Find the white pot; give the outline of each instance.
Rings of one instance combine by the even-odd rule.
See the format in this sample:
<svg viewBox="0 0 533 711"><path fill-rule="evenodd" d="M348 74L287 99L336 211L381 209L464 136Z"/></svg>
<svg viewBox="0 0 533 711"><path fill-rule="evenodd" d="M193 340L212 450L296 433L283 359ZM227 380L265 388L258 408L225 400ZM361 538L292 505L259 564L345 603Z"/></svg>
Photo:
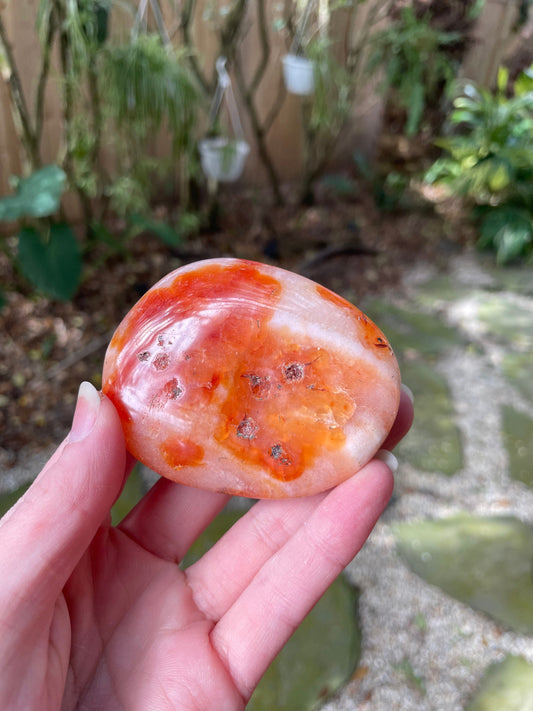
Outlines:
<svg viewBox="0 0 533 711"><path fill-rule="evenodd" d="M199 144L202 168L206 176L221 182L235 182L242 174L247 157L250 150L249 144L245 141L241 139L233 140L221 137L203 139Z"/></svg>
<svg viewBox="0 0 533 711"><path fill-rule="evenodd" d="M292 54L288 54L283 57L283 74L286 87L289 92L298 95L311 95L314 91L314 69L312 61L306 58Z"/></svg>

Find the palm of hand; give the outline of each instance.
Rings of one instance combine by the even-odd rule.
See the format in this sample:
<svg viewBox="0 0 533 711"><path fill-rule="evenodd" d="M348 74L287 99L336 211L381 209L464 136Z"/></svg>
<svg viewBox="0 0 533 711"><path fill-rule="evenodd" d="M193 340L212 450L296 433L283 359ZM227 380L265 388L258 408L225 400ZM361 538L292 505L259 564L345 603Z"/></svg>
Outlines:
<svg viewBox="0 0 533 711"><path fill-rule="evenodd" d="M363 473L329 493L302 499L258 502L210 551L183 572L177 564L197 536L226 502L227 497L160 481L118 528L101 527L64 589L63 646L68 666L63 709L162 709L238 711L242 709L273 657L311 607L363 543L390 494L391 475L380 462L373 463L367 476Z"/></svg>
<svg viewBox="0 0 533 711"><path fill-rule="evenodd" d="M65 589L65 598L68 610L62 609L57 620L63 631L63 641L67 656L71 649L63 708L112 709L209 709L240 709L245 703L209 639L215 622L208 619L196 605L184 572L173 562L158 558L145 550L119 529L101 528ZM69 646L69 626L73 637Z"/></svg>

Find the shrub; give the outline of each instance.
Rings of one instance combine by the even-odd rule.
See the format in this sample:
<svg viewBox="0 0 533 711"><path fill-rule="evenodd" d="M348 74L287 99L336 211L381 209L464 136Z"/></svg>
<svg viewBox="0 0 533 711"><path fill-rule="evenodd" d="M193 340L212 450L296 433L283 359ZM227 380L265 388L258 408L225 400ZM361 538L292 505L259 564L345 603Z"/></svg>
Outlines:
<svg viewBox="0 0 533 711"><path fill-rule="evenodd" d="M375 35L369 61L369 70L373 71L383 67L384 77L381 88L385 91L392 90L397 103L406 110L407 116L404 129L407 136L413 136L419 131L424 113L427 107L435 104L442 94L450 85L456 74L456 63L447 51L459 42L463 39L460 33L444 31L433 28L428 14L421 18L417 17L412 6L406 6L402 11L398 20L389 27Z"/></svg>
<svg viewBox="0 0 533 711"><path fill-rule="evenodd" d="M437 141L444 153L426 173L426 182L445 184L452 193L469 201L480 224L479 247L495 249L498 263L502 264L517 258L531 255L533 248L533 67L523 72L511 85L506 68L499 69L496 91L490 91L469 82L463 88L462 94L454 100L449 122L454 130L452 134Z"/></svg>

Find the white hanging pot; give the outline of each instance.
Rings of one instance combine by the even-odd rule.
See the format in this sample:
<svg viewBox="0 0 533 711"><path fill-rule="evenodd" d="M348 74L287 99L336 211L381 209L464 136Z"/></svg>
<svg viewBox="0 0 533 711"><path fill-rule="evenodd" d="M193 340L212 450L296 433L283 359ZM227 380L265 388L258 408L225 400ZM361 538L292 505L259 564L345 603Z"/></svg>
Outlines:
<svg viewBox="0 0 533 711"><path fill-rule="evenodd" d="M289 92L298 95L311 95L314 91L314 69L312 61L304 57L289 53L283 57L283 74L286 87Z"/></svg>
<svg viewBox="0 0 533 711"><path fill-rule="evenodd" d="M241 139L230 139L222 137L203 139L199 144L202 168L206 176L220 182L235 182L242 174L250 148L249 144L245 141Z"/></svg>

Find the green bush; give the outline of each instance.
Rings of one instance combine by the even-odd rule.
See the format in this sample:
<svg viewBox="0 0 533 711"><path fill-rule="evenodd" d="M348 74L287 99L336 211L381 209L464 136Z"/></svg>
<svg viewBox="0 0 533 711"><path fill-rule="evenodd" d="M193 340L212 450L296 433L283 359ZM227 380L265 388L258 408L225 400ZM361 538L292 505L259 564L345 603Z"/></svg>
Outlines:
<svg viewBox="0 0 533 711"><path fill-rule="evenodd" d="M426 182L446 185L452 194L461 196L472 204L475 217L479 220L480 230L479 247L495 249L498 263L502 264L517 258L531 256L533 249L533 68L523 71L511 85L506 68L500 68L497 87L493 92L469 82L463 88L463 93L454 100L449 122L454 130L452 134L437 141L444 153L426 173Z"/></svg>
<svg viewBox="0 0 533 711"><path fill-rule="evenodd" d="M427 107L433 105L450 85L456 74L456 64L447 51L452 46L458 43L462 38L459 33L439 31L431 26L429 14L419 19L410 5L402 9L399 20L386 29L376 34L369 60L369 69L372 73L378 69L384 68L384 78L381 86L384 91L393 90L393 98L408 112L404 129L407 136L414 136L419 131L424 113Z"/></svg>

